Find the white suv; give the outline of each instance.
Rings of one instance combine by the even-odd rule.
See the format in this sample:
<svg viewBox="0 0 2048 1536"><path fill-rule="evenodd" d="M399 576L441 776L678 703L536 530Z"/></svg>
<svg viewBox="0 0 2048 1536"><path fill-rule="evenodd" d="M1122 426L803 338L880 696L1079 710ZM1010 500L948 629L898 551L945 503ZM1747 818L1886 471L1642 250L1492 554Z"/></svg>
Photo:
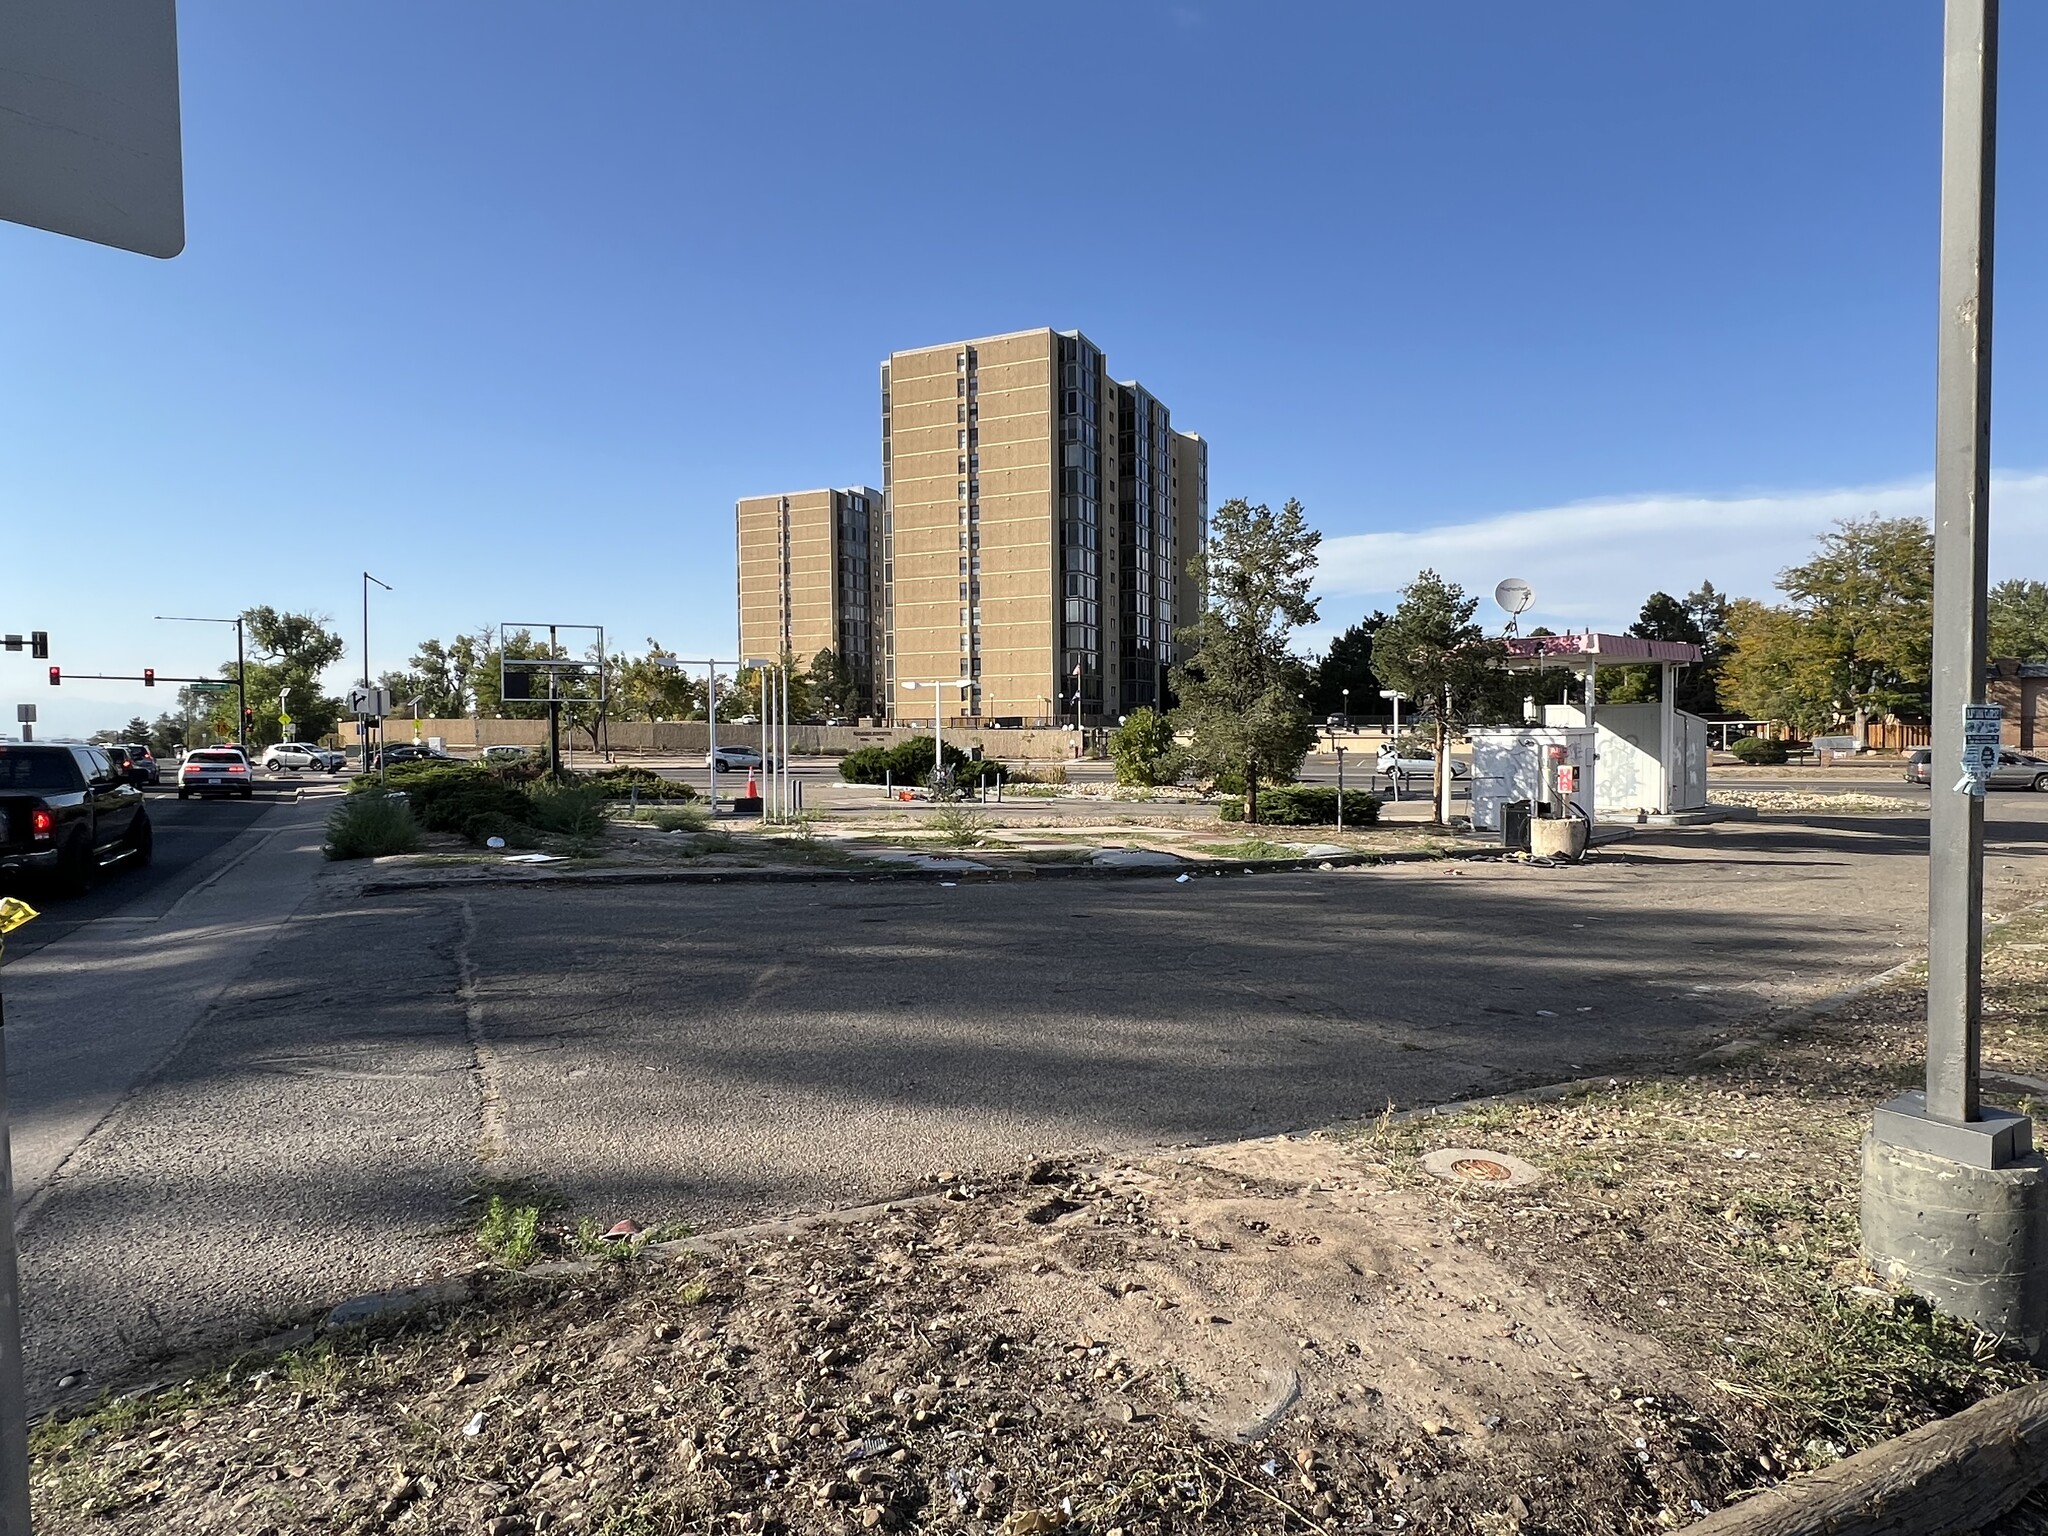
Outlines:
<svg viewBox="0 0 2048 1536"><path fill-rule="evenodd" d="M287 769L312 768L332 773L340 768L344 760L344 754L305 743L287 742L267 748L260 763L265 770L275 772Z"/></svg>

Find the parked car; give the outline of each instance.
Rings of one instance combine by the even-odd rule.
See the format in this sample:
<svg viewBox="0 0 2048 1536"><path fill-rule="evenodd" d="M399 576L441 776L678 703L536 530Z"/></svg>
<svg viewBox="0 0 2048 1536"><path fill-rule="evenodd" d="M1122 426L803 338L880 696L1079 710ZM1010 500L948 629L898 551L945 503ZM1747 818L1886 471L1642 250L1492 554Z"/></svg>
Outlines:
<svg viewBox="0 0 2048 1536"><path fill-rule="evenodd" d="M480 760L488 762L513 761L520 761L536 754L541 749L514 745L501 745L486 746L480 754Z"/></svg>
<svg viewBox="0 0 2048 1536"><path fill-rule="evenodd" d="M139 784L144 782L153 785L161 783L161 770L152 750L146 743L123 743L121 748L127 753L132 765L142 776L132 780Z"/></svg>
<svg viewBox="0 0 2048 1536"><path fill-rule="evenodd" d="M178 784L179 799L186 799L194 795L235 795L245 799L253 798L253 778L247 757L238 747L198 748L188 753L181 769Z"/></svg>
<svg viewBox="0 0 2048 1536"><path fill-rule="evenodd" d="M759 751L751 746L737 745L730 746L720 745L711 756L709 765L721 772L731 772L763 769L770 764L765 762Z"/></svg>
<svg viewBox="0 0 2048 1536"><path fill-rule="evenodd" d="M140 789L120 776L105 750L78 742L0 743L0 873L28 872L49 880L62 895L83 894L100 868L123 858L146 864L152 856L153 833Z"/></svg>
<svg viewBox="0 0 2048 1536"><path fill-rule="evenodd" d="M265 749L261 762L264 769L274 772L309 768L330 773L337 772L345 761L344 753L301 742L283 742Z"/></svg>
<svg viewBox="0 0 2048 1536"><path fill-rule="evenodd" d="M423 745L407 743L383 749L372 754L368 766L371 771L405 762L420 761L457 762L461 760L444 751Z"/></svg>
<svg viewBox="0 0 2048 1536"><path fill-rule="evenodd" d="M2025 789L2048 793L2048 759L2032 753L2011 749L2001 749L1987 787L1998 789ZM1926 748L1911 753L1906 766L1905 777L1912 784L1930 784L1932 777L1932 752Z"/></svg>
<svg viewBox="0 0 2048 1536"><path fill-rule="evenodd" d="M1990 779L1990 787L2028 789L2048 793L2048 760L2034 754L2010 749L2002 749Z"/></svg>
<svg viewBox="0 0 2048 1536"><path fill-rule="evenodd" d="M1390 745L1381 748L1375 763L1375 772L1390 777L1435 779L1436 761L1433 753L1405 757L1397 755ZM1451 776L1454 781L1466 778L1470 773L1470 764L1453 758L1451 762Z"/></svg>

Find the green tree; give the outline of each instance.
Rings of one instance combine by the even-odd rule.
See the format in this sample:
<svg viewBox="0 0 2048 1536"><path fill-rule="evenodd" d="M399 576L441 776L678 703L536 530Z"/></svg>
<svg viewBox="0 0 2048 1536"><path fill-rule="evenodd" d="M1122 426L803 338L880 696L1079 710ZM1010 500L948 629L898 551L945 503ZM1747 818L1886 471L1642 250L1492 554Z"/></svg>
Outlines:
<svg viewBox="0 0 2048 1536"><path fill-rule="evenodd" d="M343 656L346 645L325 616L288 612L266 605L244 610L245 646L251 658L243 679L246 701L253 717L247 745L263 747L285 738L279 716L289 709L294 737L317 738L334 730L341 713L342 701L321 691L320 674ZM209 699L205 717L215 726L224 711L230 738L239 738L243 732L234 722L236 695L232 691ZM237 675L236 661L222 664L221 676L232 681Z"/></svg>
<svg viewBox="0 0 2048 1536"><path fill-rule="evenodd" d="M1169 719L1149 706L1140 706L1131 712L1109 738L1109 747L1119 785L1154 786L1177 783L1184 763Z"/></svg>
<svg viewBox="0 0 2048 1536"><path fill-rule="evenodd" d="M1375 639L1375 666L1380 675L1415 702L1419 714L1432 723L1436 757L1436 801L1440 820L1448 822L1450 795L1449 747L1452 733L1469 719L1475 706L1497 701L1504 644L1487 638L1474 619L1478 600L1427 568L1403 590L1400 605Z"/></svg>
<svg viewBox="0 0 2048 1536"><path fill-rule="evenodd" d="M1826 666L1835 719L1853 715L1858 740L1870 715L1897 714L1926 718L1931 680L1933 541L1927 522L1916 517L1870 518L1844 520L1820 539L1820 549L1810 561L1782 572L1777 583L1811 632L1802 652Z"/></svg>
<svg viewBox="0 0 2048 1536"><path fill-rule="evenodd" d="M700 718L704 709L705 683L680 668L675 653L649 636L645 656L616 658L612 682L613 712L625 720L673 721Z"/></svg>
<svg viewBox="0 0 2048 1536"><path fill-rule="evenodd" d="M1247 822L1257 823L1259 781L1291 782L1316 735L1301 696L1308 685L1308 671L1289 649L1293 631L1316 620L1318 603L1310 595L1321 535L1306 526L1299 501L1290 499L1278 514L1240 498L1222 504L1212 519L1208 543L1189 564L1205 602L1201 614L1182 636L1193 653L1170 673L1178 703L1172 717L1175 728L1190 738L1190 763L1220 782L1244 782Z"/></svg>
<svg viewBox="0 0 2048 1536"><path fill-rule="evenodd" d="M1372 660L1375 635L1390 621L1387 614L1378 610L1336 636L1313 670L1310 692L1310 709L1318 717L1345 711L1353 715L1376 714L1384 707L1378 693L1387 686L1373 669Z"/></svg>
<svg viewBox="0 0 2048 1536"><path fill-rule="evenodd" d="M2048 584L2037 580L2011 579L1994 584L1988 595L1988 659L2048 660Z"/></svg>
<svg viewBox="0 0 2048 1536"><path fill-rule="evenodd" d="M174 755L183 748L187 741L187 732L183 717L165 713L159 715L144 738L157 756L166 757Z"/></svg>
<svg viewBox="0 0 2048 1536"><path fill-rule="evenodd" d="M1838 717L1833 664L1817 629L1791 607L1768 605L1749 598L1732 602L1728 618L1729 649L1723 664L1720 689L1724 701L1737 712L1752 719L1784 721L1802 736L1812 736Z"/></svg>
<svg viewBox="0 0 2048 1536"><path fill-rule="evenodd" d="M830 647L819 650L813 658L808 669L813 690L812 701L819 713L843 717L856 717L873 713L867 679L856 676L852 667Z"/></svg>
<svg viewBox="0 0 2048 1536"><path fill-rule="evenodd" d="M147 744L150 739L150 725L141 717L133 717L121 729L121 733L116 737L117 741Z"/></svg>
<svg viewBox="0 0 2048 1536"><path fill-rule="evenodd" d="M1702 662L1681 669L1674 695L1675 707L1698 715L1718 712L1717 680L1722 638L1728 607L1727 600L1708 583L1683 600L1659 591L1648 597L1627 633L1645 639L1691 644L1701 648ZM1599 697L1602 702L1644 702L1657 700L1662 669L1654 666L1602 667L1598 678Z"/></svg>

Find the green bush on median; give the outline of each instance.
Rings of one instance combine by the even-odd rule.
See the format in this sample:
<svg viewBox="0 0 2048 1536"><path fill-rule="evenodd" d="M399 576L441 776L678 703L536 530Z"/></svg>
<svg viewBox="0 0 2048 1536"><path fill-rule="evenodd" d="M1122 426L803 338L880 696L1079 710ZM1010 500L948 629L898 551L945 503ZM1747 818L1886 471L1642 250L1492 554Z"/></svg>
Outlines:
<svg viewBox="0 0 2048 1536"><path fill-rule="evenodd" d="M379 857L416 851L420 845L420 829L404 796L386 793L348 796L328 818L325 856L332 860Z"/></svg>
<svg viewBox="0 0 2048 1536"><path fill-rule="evenodd" d="M1338 790L1333 786L1294 785L1262 787L1257 798L1260 823L1278 826L1332 826L1336 825ZM1365 826L1377 823L1382 802L1370 793L1348 790L1342 795L1345 827ZM1222 800L1219 813L1223 821L1242 822L1246 814L1242 795Z"/></svg>

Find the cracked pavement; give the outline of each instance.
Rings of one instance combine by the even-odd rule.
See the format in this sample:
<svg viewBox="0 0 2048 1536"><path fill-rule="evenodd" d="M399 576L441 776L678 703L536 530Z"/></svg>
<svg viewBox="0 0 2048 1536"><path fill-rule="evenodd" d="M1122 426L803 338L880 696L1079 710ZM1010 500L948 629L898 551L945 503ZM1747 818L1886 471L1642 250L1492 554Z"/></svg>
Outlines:
<svg viewBox="0 0 2048 1536"><path fill-rule="evenodd" d="M47 1402L60 1375L82 1369L85 1390L125 1377L157 1354L253 1337L346 1297L464 1266L479 1184L528 1178L561 1194L573 1215L711 1227L791 1210L892 1195L939 1169L1005 1168L1046 1153L1235 1139L1603 1071L1637 1070L1694 1053L1775 1006L1810 1001L1917 954L1924 920L1924 819L1912 813L1647 834L1610 847L1583 869L1446 862L1243 879L876 883L836 877L801 885L479 887L363 898L361 870L304 863L307 844L287 837L211 888L229 903L241 879L268 893L224 950L228 913L159 939L151 971L110 954L41 980L9 963L10 1044L30 1055L92 1016L86 982L97 976L103 1007L144 998L180 941L230 977L159 1061L92 1059L97 1092L125 1097L26 1195L23 1262L31 1396ZM2038 892L2048 796L1997 799L1986 870L1992 911ZM37 957L54 973L95 943L90 924Z"/></svg>

